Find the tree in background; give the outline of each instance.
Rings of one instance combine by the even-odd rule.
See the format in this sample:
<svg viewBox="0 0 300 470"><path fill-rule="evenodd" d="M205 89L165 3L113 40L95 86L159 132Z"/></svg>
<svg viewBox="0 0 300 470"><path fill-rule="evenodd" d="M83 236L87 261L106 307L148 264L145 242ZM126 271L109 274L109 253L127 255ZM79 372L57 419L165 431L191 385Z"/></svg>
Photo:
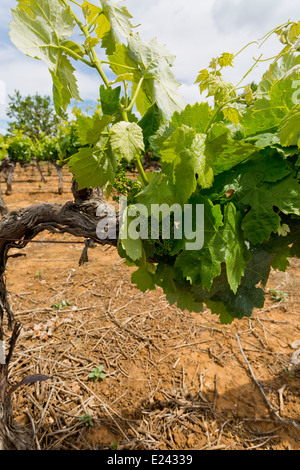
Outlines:
<svg viewBox="0 0 300 470"><path fill-rule="evenodd" d="M58 136L60 127L64 121L67 121L67 113L63 113L62 117L58 117L52 105L50 96L42 96L37 93L32 96L30 95L23 97L19 91L15 90L14 95L9 95L9 103L7 111L7 115L12 120L9 124L7 138L9 142L8 155L12 161L9 184L6 194L11 194L11 182L13 175L15 164L33 161L37 168L41 177L41 181L46 182L39 162L40 160L35 150L38 151L40 146L45 140L50 141ZM54 162L50 159L57 170L61 180L60 168L59 170ZM42 160L48 160L45 154ZM62 182L58 187L62 188Z"/></svg>
<svg viewBox="0 0 300 470"><path fill-rule="evenodd" d="M37 93L33 96L29 95L25 97L22 97L19 91L15 91L14 95L9 95L9 102L7 112L8 117L12 120L9 124L8 133L13 133L15 129L22 131L34 141L44 134L50 137L56 135L57 130L57 126L60 120L51 104L51 98L48 96L42 96Z"/></svg>

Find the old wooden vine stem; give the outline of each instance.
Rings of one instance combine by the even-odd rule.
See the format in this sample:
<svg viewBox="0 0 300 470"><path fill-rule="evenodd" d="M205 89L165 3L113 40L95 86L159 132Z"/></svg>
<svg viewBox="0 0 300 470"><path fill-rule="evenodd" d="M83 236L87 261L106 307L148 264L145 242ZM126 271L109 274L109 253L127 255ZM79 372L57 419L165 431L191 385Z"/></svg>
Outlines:
<svg viewBox="0 0 300 470"><path fill-rule="evenodd" d="M117 239L100 240L97 236L97 225L103 217L107 215L106 205L97 191L90 188L79 191L77 184L73 181L72 190L74 200L63 205L46 203L37 205L11 212L2 212L3 217L0 223L0 345L3 349L4 342L9 338L7 351L0 364L0 449L18 450L33 449L34 445L32 437L27 428L19 425L14 421L8 377L9 366L22 325L15 319L7 297L7 292L5 278L5 272L10 250L23 248L42 231L47 231L51 233L68 233L74 236L92 240L96 243L116 246ZM100 217L95 214L102 213Z"/></svg>

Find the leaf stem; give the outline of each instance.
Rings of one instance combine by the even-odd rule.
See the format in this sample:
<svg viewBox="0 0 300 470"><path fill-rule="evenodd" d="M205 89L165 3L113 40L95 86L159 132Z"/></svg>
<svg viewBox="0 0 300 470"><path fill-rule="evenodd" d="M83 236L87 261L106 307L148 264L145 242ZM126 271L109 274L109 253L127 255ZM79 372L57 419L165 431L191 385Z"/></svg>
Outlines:
<svg viewBox="0 0 300 470"><path fill-rule="evenodd" d="M61 45L57 47L61 48L60 49L73 58L73 59L82 61L82 62L91 67L94 67L92 63L82 57L75 52L68 48L64 46Z"/></svg>
<svg viewBox="0 0 300 470"><path fill-rule="evenodd" d="M109 61L101 60L101 65L102 63L104 64L113 65L117 66L131 70L137 70L137 68L135 67L128 66L123 64L119 64L119 63Z"/></svg>
<svg viewBox="0 0 300 470"><path fill-rule="evenodd" d="M127 113L127 111L131 111L134 105L137 98L138 94L140 91L142 84L144 80L144 77L142 77L139 82L135 91L134 96L133 96L129 105L125 110Z"/></svg>
<svg viewBox="0 0 300 470"><path fill-rule="evenodd" d="M106 87L109 87L109 82L102 68L101 63L94 49L94 47L90 46L89 45L90 57L92 62L92 66L97 70L101 77ZM70 7L67 0L62 0L63 3L66 7L70 9L70 13L77 24L82 31L86 38L90 38L91 37L89 33L88 29L80 20Z"/></svg>
<svg viewBox="0 0 300 470"><path fill-rule="evenodd" d="M140 175L142 182L145 188L149 183L149 181L148 180L142 164L140 156L137 156L135 160L136 165Z"/></svg>
<svg viewBox="0 0 300 470"><path fill-rule="evenodd" d="M82 5L81 5L77 2L74 0L70 0L71 2L75 4L81 8L82 8Z"/></svg>

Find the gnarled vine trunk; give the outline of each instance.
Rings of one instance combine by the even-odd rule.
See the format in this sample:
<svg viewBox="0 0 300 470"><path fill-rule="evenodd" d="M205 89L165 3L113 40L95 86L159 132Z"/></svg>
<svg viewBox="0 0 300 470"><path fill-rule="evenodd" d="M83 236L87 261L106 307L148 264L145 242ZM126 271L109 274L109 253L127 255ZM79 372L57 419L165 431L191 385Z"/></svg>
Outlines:
<svg viewBox="0 0 300 470"><path fill-rule="evenodd" d="M16 323L11 337L9 351L5 358L5 363L0 365L0 450L29 450L33 449L33 442L31 433L25 427L18 424L14 421L11 402L11 392L8 388L8 371L10 359L11 359L16 342L20 333L21 325ZM4 341L3 329L1 326L0 333L0 341Z"/></svg>
<svg viewBox="0 0 300 470"><path fill-rule="evenodd" d="M73 182L72 189L74 200L63 205L59 204L40 204L8 213L0 222L0 347L5 335L5 324L9 330L13 330L9 351L4 364L0 364L0 449L32 449L33 445L31 436L26 428L22 427L14 422L11 401L11 396L8 390L8 369L11 356L20 331L21 325L16 322L8 301L4 276L10 248L22 249L36 236L43 231L48 231L52 233L68 233L78 237L92 240L97 243L104 244L117 245L117 239L100 240L97 236L97 225L107 214L106 204L92 188L78 191L77 184ZM5 315L7 319L7 324L5 320Z"/></svg>
<svg viewBox="0 0 300 470"><path fill-rule="evenodd" d="M6 205L4 201L1 187L1 180L0 182L0 213L1 217L2 217L8 213L8 210Z"/></svg>
<svg viewBox="0 0 300 470"><path fill-rule="evenodd" d="M10 161L8 168L8 173L6 183L7 184L6 195L10 195L12 192L12 184L13 176L16 164L15 162Z"/></svg>
<svg viewBox="0 0 300 470"><path fill-rule="evenodd" d="M1 180L0 182L0 213L1 217L2 217L8 213L8 210L4 201L2 191L1 184ZM6 156L2 161L0 164L0 175L2 171L3 173L4 175L4 171L8 169L9 165L9 158Z"/></svg>
<svg viewBox="0 0 300 470"><path fill-rule="evenodd" d="M53 165L56 169L58 176L59 180L58 185L58 194L63 194L63 172L62 167L55 162L52 162Z"/></svg>

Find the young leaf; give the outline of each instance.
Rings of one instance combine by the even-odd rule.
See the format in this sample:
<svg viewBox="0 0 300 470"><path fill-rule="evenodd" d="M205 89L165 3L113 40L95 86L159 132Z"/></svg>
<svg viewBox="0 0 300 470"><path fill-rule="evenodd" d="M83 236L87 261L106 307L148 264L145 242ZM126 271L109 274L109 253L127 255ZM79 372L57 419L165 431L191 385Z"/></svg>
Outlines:
<svg viewBox="0 0 300 470"><path fill-rule="evenodd" d="M128 38L132 31L132 25L130 21L132 17L125 6L121 6L119 0L101 0L103 14L106 18L110 26L109 30L104 34L102 41L102 47L106 49L107 56L111 54L116 50L116 45L121 43L120 36L124 38Z"/></svg>
<svg viewBox="0 0 300 470"><path fill-rule="evenodd" d="M125 158L129 162L133 160L138 156L144 151L144 146L142 129L135 123L131 123L122 121L111 126L110 136L110 140L112 151L118 155L120 159Z"/></svg>
<svg viewBox="0 0 300 470"><path fill-rule="evenodd" d="M99 140L103 131L112 121L112 116L106 115L101 116L97 113L92 116L93 117L81 115L77 116L77 125L76 130L79 138L82 145L92 144L96 144Z"/></svg>
<svg viewBox="0 0 300 470"><path fill-rule="evenodd" d="M227 119L237 126L239 124L241 116L236 108L231 106L229 106L227 107L222 109L223 114L225 119Z"/></svg>
<svg viewBox="0 0 300 470"><path fill-rule="evenodd" d="M111 26L109 21L100 8L90 3L85 0L82 5L83 13L87 21L90 30L95 24L95 32L97 36L98 40L102 39L105 34L109 31Z"/></svg>

